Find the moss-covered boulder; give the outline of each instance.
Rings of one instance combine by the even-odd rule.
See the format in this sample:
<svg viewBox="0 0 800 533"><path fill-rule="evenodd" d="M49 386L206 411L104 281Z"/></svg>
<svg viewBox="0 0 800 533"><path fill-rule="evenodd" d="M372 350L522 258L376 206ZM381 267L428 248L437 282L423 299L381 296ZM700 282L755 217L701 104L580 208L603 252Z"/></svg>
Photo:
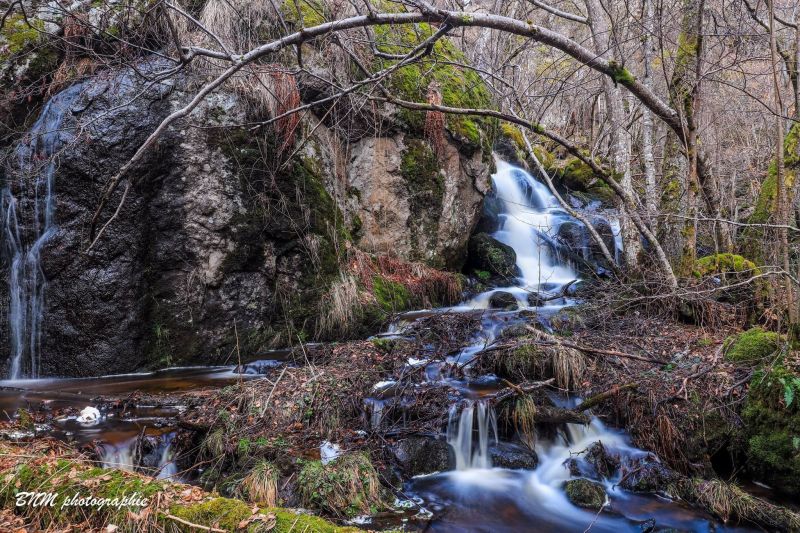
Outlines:
<svg viewBox="0 0 800 533"><path fill-rule="evenodd" d="M590 481L586 479L576 479L568 481L565 485L565 491L568 499L575 505L581 507L598 510L604 506L606 501L606 493L604 488L601 484Z"/></svg>
<svg viewBox="0 0 800 533"><path fill-rule="evenodd" d="M517 276L518 270L516 263L516 253L511 247L495 239L486 233L479 233L472 236L468 245L468 255L467 266L475 271L484 271L505 280L509 280Z"/></svg>
<svg viewBox="0 0 800 533"><path fill-rule="evenodd" d="M332 514L352 517L363 514L373 514L384 506L378 475L367 454L362 452L346 454L324 465L321 461L309 461L304 464L298 476L299 493L304 506L325 511Z"/></svg>
<svg viewBox="0 0 800 533"><path fill-rule="evenodd" d="M744 305L752 309L760 307L766 295L767 289L765 282L760 279L749 280L761 274L761 269L752 261L741 255L730 253L720 253L703 257L696 260L692 269L692 276L697 279L710 278L715 278L725 285L733 285L729 287L725 287L716 294L719 300Z"/></svg>
<svg viewBox="0 0 800 533"><path fill-rule="evenodd" d="M800 496L800 370L779 364L770 370L761 370L753 376L742 417L744 423L746 464L748 469L755 478L782 492L795 496Z"/></svg>
<svg viewBox="0 0 800 533"><path fill-rule="evenodd" d="M712 275L730 275L738 277L743 275L748 277L760 274L761 272L757 265L753 262L740 255L729 253L719 253L700 258L696 261L692 272L695 277L702 277Z"/></svg>
<svg viewBox="0 0 800 533"><path fill-rule="evenodd" d="M557 184L587 201L599 201L604 205L609 206L613 205L615 195L612 189L594 173L591 167L576 157L571 157L564 160L553 162L552 174Z"/></svg>
<svg viewBox="0 0 800 533"><path fill-rule="evenodd" d="M449 39L439 39L432 48L429 56L425 60L404 65L389 76L390 91L399 99L416 102L425 102L432 82L436 84L441 95L442 105L461 108L490 108L492 103L490 92L480 75L471 69L456 65L467 62L465 56ZM471 153L481 149L488 155L491 151L490 139L495 128L496 121L492 119L462 115L447 115L445 128L465 152ZM389 54L406 54L438 30L429 24L421 23L414 25L375 26L374 30L376 45L381 52ZM398 119L410 133L423 133L426 113L419 111L399 110ZM375 64L376 70L391 67L395 60L380 60ZM397 5L388 2L382 7L389 10L398 9Z"/></svg>
<svg viewBox="0 0 800 533"><path fill-rule="evenodd" d="M489 309L514 310L518 309L518 303L514 295L505 291L497 291L492 294L489 299Z"/></svg>
<svg viewBox="0 0 800 533"><path fill-rule="evenodd" d="M750 363L762 361L775 353L782 343L782 339L781 335L775 332L767 331L759 327L755 327L736 335L729 337L725 342L725 355L726 359L732 362L737 362Z"/></svg>

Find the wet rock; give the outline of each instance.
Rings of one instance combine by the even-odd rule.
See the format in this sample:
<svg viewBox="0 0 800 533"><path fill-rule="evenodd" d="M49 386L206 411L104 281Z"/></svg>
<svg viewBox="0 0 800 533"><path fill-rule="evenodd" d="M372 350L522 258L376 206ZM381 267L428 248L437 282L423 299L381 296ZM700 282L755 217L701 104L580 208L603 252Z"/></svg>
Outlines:
<svg viewBox="0 0 800 533"><path fill-rule="evenodd" d="M525 336L530 334L527 324L521 323L516 323L518 324L513 324L506 327L500 333L499 337L503 339L509 339L521 337Z"/></svg>
<svg viewBox="0 0 800 533"><path fill-rule="evenodd" d="M545 305L546 301L544 296L537 292L530 292L527 297L528 305L532 307L540 307Z"/></svg>
<svg viewBox="0 0 800 533"><path fill-rule="evenodd" d="M622 478L618 486L630 491L647 493L665 492L671 483L675 482L680 476L651 456L646 457L633 460L627 463L623 469Z"/></svg>
<svg viewBox="0 0 800 533"><path fill-rule="evenodd" d="M592 467L595 473L601 478L612 478L620 468L620 459L619 455L610 453L599 440L589 447L584 457L585 462Z"/></svg>
<svg viewBox="0 0 800 533"><path fill-rule="evenodd" d="M516 265L516 253L511 247L495 239L486 233L479 233L472 236L469 241L467 266L475 270L487 272L494 276L508 279L516 277L518 273L518 269Z"/></svg>
<svg viewBox="0 0 800 533"><path fill-rule="evenodd" d="M586 235L583 225L577 222L568 221L561 224L556 235L556 240L564 246L574 253L582 255L582 251L587 244Z"/></svg>
<svg viewBox="0 0 800 533"><path fill-rule="evenodd" d="M512 310L518 309L518 304L516 299L513 294L503 291L499 291L492 294L489 300L489 307L493 309Z"/></svg>
<svg viewBox="0 0 800 533"><path fill-rule="evenodd" d="M496 467L512 469L523 469L530 470L535 469L538 465L538 457L535 451L523 446L505 442L500 442L492 446L489 450L492 461L492 465Z"/></svg>
<svg viewBox="0 0 800 533"><path fill-rule="evenodd" d="M394 458L406 476L412 476L448 470L450 463L450 447L446 442L432 438L420 437L411 437L400 440L390 448Z"/></svg>
<svg viewBox="0 0 800 533"><path fill-rule="evenodd" d="M577 479L566 482L565 489L567 497L574 505L581 507L598 510L602 508L606 501L606 492L603 486L597 483L584 479Z"/></svg>

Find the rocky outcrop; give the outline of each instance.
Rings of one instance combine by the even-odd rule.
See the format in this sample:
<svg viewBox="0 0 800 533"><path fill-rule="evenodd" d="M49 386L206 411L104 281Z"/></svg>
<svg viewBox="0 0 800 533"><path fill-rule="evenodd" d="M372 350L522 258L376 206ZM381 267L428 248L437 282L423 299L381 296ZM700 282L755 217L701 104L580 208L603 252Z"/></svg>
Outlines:
<svg viewBox="0 0 800 533"><path fill-rule="evenodd" d="M307 129L315 133L295 148L291 159L282 156L275 134L237 126L250 120L241 94L223 91L211 95L187 120L169 128L143 162L129 174L132 186L119 214L87 255L89 222L107 182L164 117L188 101L192 81L184 75L154 85L132 69L100 73L65 90L75 96L60 124L58 161L54 179L56 231L41 251L41 265L47 284L42 320L40 375L93 375L190 362L219 363L232 360L236 348L247 353L314 335L318 301L338 275L339 264L349 244L439 266L459 266L466 254L466 241L480 214L483 191L490 175L480 150L464 155L453 141L448 141L442 158L433 157L422 141L402 131L391 137L365 137L348 147L336 132L312 121ZM13 193L22 206L33 204L33 174L25 180L14 180ZM145 73L167 68L163 60L145 59L136 68ZM121 198L124 182L100 218L108 221ZM19 210L24 233L33 227L30 210ZM7 180L25 171L12 165L4 170ZM36 152L35 140L25 139L21 143ZM7 277L10 255L6 254L2 275ZM9 295L4 284L0 296L6 306ZM8 339L8 325L4 319L0 333ZM1 346L0 358L9 353L9 347Z"/></svg>

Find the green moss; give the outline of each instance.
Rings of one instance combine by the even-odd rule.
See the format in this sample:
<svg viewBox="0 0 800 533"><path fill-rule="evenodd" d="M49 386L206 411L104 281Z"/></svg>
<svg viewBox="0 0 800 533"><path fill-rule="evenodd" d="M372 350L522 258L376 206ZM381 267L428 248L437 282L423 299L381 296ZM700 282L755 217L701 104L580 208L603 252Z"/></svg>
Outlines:
<svg viewBox="0 0 800 533"><path fill-rule="evenodd" d="M131 497L135 494L145 500L149 500L162 490L165 482L144 479L118 470L105 469L97 467L88 469L82 464L73 460L60 459L54 462L25 464L18 465L12 469L3 469L2 474L8 479L14 479L13 483L6 482L0 485L0 506L14 509L16 496L20 492L57 492L53 505L42 512L42 508L29 506L23 510L35 524L34 528L52 529L78 523L102 526L111 523L124 523L130 507L116 507L112 505L83 507L74 505L64 506L64 502L75 494L90 495L99 499L120 499L126 496Z"/></svg>
<svg viewBox="0 0 800 533"><path fill-rule="evenodd" d="M385 278L381 276L375 276L373 279L373 294L382 310L389 312L395 312L405 310L410 308L412 303L412 296L409 290L402 284Z"/></svg>
<svg viewBox="0 0 800 533"><path fill-rule="evenodd" d="M238 531L240 523L253 515L248 505L240 500L219 497L203 502L188 505L182 504L174 504L170 510L171 514L195 524L207 526L214 524L217 528L229 531ZM257 523L247 528L247 531L259 531Z"/></svg>
<svg viewBox="0 0 800 533"><path fill-rule="evenodd" d="M777 193L777 165L774 159L768 167L767 175L761 186L753 214L748 218L748 223L755 224L762 224L769 223L776 211ZM784 139L784 165L785 169L784 180L788 191L793 186L800 164L800 156L797 151L798 141L800 137L800 123L795 123ZM746 237L752 239L758 240L763 233L762 228L749 228Z"/></svg>
<svg viewBox="0 0 800 533"><path fill-rule="evenodd" d="M575 505L582 507L598 510L602 508L605 504L606 498L605 490L601 484L584 479L568 480L565 486L567 498Z"/></svg>
<svg viewBox="0 0 800 533"><path fill-rule="evenodd" d="M44 29L44 23L41 19L28 18L27 20L20 14L12 14L6 19L5 24L0 31L0 51L6 46L7 53L3 55L11 55L19 53L29 49L39 41L41 33Z"/></svg>
<svg viewBox="0 0 800 533"><path fill-rule="evenodd" d="M517 276L516 255L514 249L485 233L479 233L472 236L468 243L468 253L467 264L477 271L484 271L496 276L509 280Z"/></svg>
<svg viewBox="0 0 800 533"><path fill-rule="evenodd" d="M610 74L615 83L620 83L624 85L628 85L632 84L636 80L632 73L622 66L612 60L613 61L609 61L610 70Z"/></svg>
<svg viewBox="0 0 800 533"><path fill-rule="evenodd" d="M764 360L774 354L780 346L782 339L780 335L776 332L766 331L759 327L755 327L737 335L729 337L725 342L725 349L726 359L733 362L755 362Z"/></svg>
<svg viewBox="0 0 800 533"><path fill-rule="evenodd" d="M320 25L327 21L328 13L325 4L317 0L286 0L283 4L281 10L286 21L293 24L304 27L311 27Z"/></svg>
<svg viewBox="0 0 800 533"><path fill-rule="evenodd" d="M466 57L447 38L437 41L430 56L421 62L403 66L391 75L389 84L393 93L400 99L417 102L425 102L429 84L434 81L439 84L443 105L462 108L490 108L492 99L486 85L474 70L446 63L466 63ZM406 54L434 33L436 29L426 23L411 25L379 26L374 29L377 46L383 52L391 54ZM447 115L447 127L461 141L477 149L484 144L481 133L491 131L495 126L496 121L482 117L476 118L460 115ZM425 114L421 112L404 110L398 115L412 133L422 134ZM388 68L393 62L386 60L380 60L376 70Z"/></svg>
<svg viewBox="0 0 800 533"><path fill-rule="evenodd" d="M525 143L521 130L516 126L506 122L501 123L501 130L503 134L507 137L512 140L518 149L524 152L527 150L527 146Z"/></svg>
<svg viewBox="0 0 800 533"><path fill-rule="evenodd" d="M759 275L761 272L756 264L742 256L730 253L722 253L704 257L697 260L692 271L693 276L698 277L703 277L711 275L728 274L744 274L748 277Z"/></svg>
<svg viewBox="0 0 800 533"><path fill-rule="evenodd" d="M787 388L793 388L792 396L800 395L800 373L782 365L777 365L770 371L762 370L756 373L752 380L742 417L745 426L747 466L755 478L781 491L795 496L800 495L800 402L793 398L790 405L787 401Z"/></svg>
<svg viewBox="0 0 800 533"><path fill-rule="evenodd" d="M348 527L341 527L316 516L294 512L290 510L277 508L270 508L262 510L263 514L272 513L276 516L276 522L275 527L271 531L275 533L300 533L304 532L311 533L346 533L350 532L355 533L362 531L356 528Z"/></svg>
<svg viewBox="0 0 800 533"><path fill-rule="evenodd" d="M406 148L403 153L400 167L400 171L407 184L412 195L426 195L431 203L440 203L444 192L444 182L439 163L435 155L427 143L419 139L408 139Z"/></svg>
<svg viewBox="0 0 800 533"><path fill-rule="evenodd" d="M352 517L362 514L373 514L383 507L378 476L367 454L359 452L345 455L323 465L321 461L309 461L304 464L298 476L298 481L300 496L304 506L322 510L332 513Z"/></svg>

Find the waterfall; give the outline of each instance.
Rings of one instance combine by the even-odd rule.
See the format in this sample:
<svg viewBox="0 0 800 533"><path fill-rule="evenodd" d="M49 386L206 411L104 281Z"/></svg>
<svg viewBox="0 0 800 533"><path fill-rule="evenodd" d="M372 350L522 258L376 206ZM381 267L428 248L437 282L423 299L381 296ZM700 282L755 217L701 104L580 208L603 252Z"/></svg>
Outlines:
<svg viewBox="0 0 800 533"><path fill-rule="evenodd" d="M55 207L54 180L57 167L57 155L63 143L60 130L64 119L80 89L79 84L56 96L47 103L26 137L16 148L16 168L7 170L8 174L0 198L0 210L2 214L4 250L9 261L9 302L8 323L10 342L10 379L17 379L23 376L36 377L38 373L38 361L41 345L41 333L46 281L41 265L41 250L56 231L53 221ZM27 358L27 373L23 368Z"/></svg>
<svg viewBox="0 0 800 533"><path fill-rule="evenodd" d="M456 404L450 407L447 434L447 441L454 451L456 462L456 470L465 470L477 468L491 468L492 464L489 448L490 430L493 435L495 444L498 440L496 414L487 401L478 400L474 402L467 402L459 412L459 406ZM478 441L474 441L474 423L477 417L477 425Z"/></svg>
<svg viewBox="0 0 800 533"><path fill-rule="evenodd" d="M544 284L561 286L577 278L576 272L567 265L563 264L553 252L547 241L552 240L562 222L573 219L560 210L556 199L546 187L527 172L502 161L497 161L497 171L493 176L494 190L504 209L498 215L500 226L493 236L498 240L512 247L517 254L517 265L520 271L520 281L527 290L539 290Z"/></svg>

